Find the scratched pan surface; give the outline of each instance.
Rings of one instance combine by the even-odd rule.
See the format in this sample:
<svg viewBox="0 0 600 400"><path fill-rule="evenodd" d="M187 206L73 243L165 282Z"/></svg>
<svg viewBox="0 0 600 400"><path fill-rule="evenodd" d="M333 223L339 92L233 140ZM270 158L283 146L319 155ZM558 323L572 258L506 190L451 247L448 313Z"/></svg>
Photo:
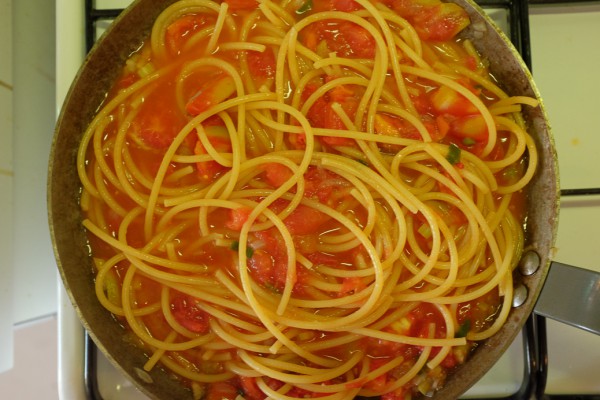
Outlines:
<svg viewBox="0 0 600 400"><path fill-rule="evenodd" d="M140 369L148 358L142 351L123 339L123 329L97 301L94 290L92 261L89 255L85 233L81 225L82 217L79 206L80 185L76 169L76 154L82 135L118 74L127 58L149 34L153 21L174 0L137 0L123 13L93 48L74 81L65 101L56 129L50 157L48 181L48 200L49 222L57 263L63 282L77 313L83 324L99 348L115 366L131 379L145 394L156 399L190 399L192 394L167 372L157 367L147 374ZM500 357L520 331L530 313L541 290L548 271L557 228L559 193L557 162L553 141L542 106L534 109L523 108L530 134L536 142L540 157L538 170L528 189L529 203L526 238L526 247L538 253L542 267L532 276L524 277L516 273L515 284L524 284L530 293L524 304L512 310L507 322L495 336L480 344L470 359L448 379L444 388L435 395L435 399L455 399L471 387ZM454 0L470 13L472 23L463 34L471 39L482 55L490 61L491 69L505 91L511 95L539 96L531 77L519 55L507 39L484 14L480 8L467 0Z"/></svg>

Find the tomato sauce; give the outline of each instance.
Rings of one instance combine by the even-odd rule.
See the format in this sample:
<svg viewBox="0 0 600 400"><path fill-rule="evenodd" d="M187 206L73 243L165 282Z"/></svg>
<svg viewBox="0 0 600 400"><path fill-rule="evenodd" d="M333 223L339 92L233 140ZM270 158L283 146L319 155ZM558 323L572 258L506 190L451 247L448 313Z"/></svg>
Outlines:
<svg viewBox="0 0 600 400"><path fill-rule="evenodd" d="M130 160L150 182L130 178L132 187L149 192L167 150L185 125L207 110L236 96L235 82L226 73L208 66L183 75L182 70L207 46L210 36L195 41L194 35L214 23L217 16L191 13L174 20L165 31L166 60L152 55L148 43L130 58L109 99L154 71L171 65L147 92L132 100L139 103L124 140ZM337 299L361 293L373 283L373 277L345 276L344 272L358 270L358 258L369 264L369 254L363 245L342 251L331 251L334 236L350 232L344 225L320 209L305 203L295 208L283 221L293 240L295 249L309 261L297 261L292 293L293 300ZM386 393L386 388L410 369L423 353L424 347L369 337L364 337L316 351L319 356L342 361L359 351L366 355L371 372L401 357L402 364L370 380L349 382L347 389L365 388L366 393L382 394L382 400L404 399L413 395L428 395L441 386L452 369L463 363L476 344L469 341L461 348L453 349L433 371L424 371L402 387ZM471 101L452 89L421 78L407 77L406 83L414 109L433 141L481 156L489 139L487 127ZM412 23L424 46L424 60L433 64L437 59L486 74L479 61L454 36L469 23L467 15L455 5L434 0L376 0ZM207 277L221 271L238 283L239 236L254 207L244 206L235 209L219 208L208 213L207 224L222 243L199 242L200 224L196 215L177 235L176 260L205 267ZM328 20L313 24L299 34L299 43L318 55L334 54L356 60L373 60L377 53L374 39L364 28L346 20ZM288 279L288 249L280 232L274 227L249 232L245 266L252 281L268 292L282 294ZM304 200L337 210L362 230L369 224L367 207L358 200L350 182L328 169L312 164L304 174ZM380 331L415 338L448 338L445 318L434 304L414 301L401 312L391 311L380 317L391 319ZM316 100L305 116L313 127L345 131L346 126L333 107L337 104L354 121L365 89L356 85L340 85ZM208 188L231 169L213 160L193 163L169 163L163 182L163 191L183 189L182 194ZM478 299L457 304L455 319L457 338L487 329L493 324L501 308L501 295L496 288ZM176 151L178 157L210 155L205 141L222 155L234 151L223 118L214 115L202 122L202 133L192 128ZM203 335L211 332L211 316L192 295L170 289L169 310L176 322L191 334ZM234 399L240 392L248 400L263 400L266 396L253 377L238 376L223 382L208 384L203 391L205 399ZM268 48L265 52L246 51L247 66L256 86L271 85L276 73L276 54ZM235 190L278 189L294 175L284 164L266 163L255 174L253 182ZM374 119L375 134L422 141L422 134L403 118L382 112ZM298 19L324 11L354 12L363 8L352 0L289 2ZM160 303L162 285L140 273L134 279L132 291L136 308ZM469 222L459 207L431 201L432 212L445 221L456 236L461 238ZM423 252L433 247L427 219L421 212L407 215L415 243ZM344 154L344 148L359 150L357 141L348 137L317 136L317 146L323 153ZM151 336L164 341L172 330L163 313L150 313L140 318ZM128 226L127 243L134 248L142 248L148 241L142 214ZM226 0L239 27L259 5L255 0ZM107 232L116 238L124 216L102 203L97 213L103 216ZM522 177L527 166L525 160L495 174L500 185L511 185ZM341 337L342 333L312 330L301 333L303 345L309 347ZM177 353L199 369L224 370L224 364L206 362L195 348ZM104 161L111 166L115 162L110 148L115 145L116 125L123 116L117 111L107 128ZM499 131L497 145L484 161L502 159L509 150L510 133ZM127 211L139 205L127 193L104 181L117 203ZM465 79L460 83L489 106L499 100L495 95ZM118 252L91 234L90 243L94 257L107 259ZM519 222L524 220L525 195L520 191L512 195L509 208ZM308 82L301 97L305 102L315 91L338 76L329 76ZM407 187L421 183L419 174L410 168L400 167L399 175ZM283 145L290 149L304 149L306 144L302 134L288 134ZM292 386L286 396L309 398L328 394ZM214 54L242 70L239 53L222 51ZM416 251L407 247L403 254L416 270L424 266ZM401 145L380 143L378 149L385 158L403 149ZM290 205L289 197L272 202L268 208L277 215ZM281 380L265 377L265 384L276 391L286 385ZM401 282L411 279L416 272L404 266L397 279ZM323 315L343 315L345 311L327 307L314 312ZM128 265L121 262L114 269L121 285ZM425 279L411 288L415 294L429 290L429 283ZM437 182L431 189L452 196L452 190ZM154 223L169 209L158 201ZM221 33L223 43L235 39L226 25ZM320 383L324 386L344 384L343 376ZM273 140L253 151L263 154L275 145ZM237 349L224 349L230 359L239 360ZM391 221L396 216L382 201L380 205ZM432 347L427 360L435 359L442 347ZM248 200L258 204L266 198L258 194ZM338 277L321 272L331 268L341 272ZM175 228L177 220L166 223L165 229ZM350 373L358 377L361 366L356 366ZM433 278L444 277L443 272L433 271ZM414 66L414 62L402 57L401 62ZM454 161L448 161L462 169L460 159ZM242 328L231 327L241 333L251 334ZM448 172L439 171L453 182ZM234 316L255 323L242 315ZM388 91L399 95L393 86ZM204 144L198 137L205 134Z"/></svg>

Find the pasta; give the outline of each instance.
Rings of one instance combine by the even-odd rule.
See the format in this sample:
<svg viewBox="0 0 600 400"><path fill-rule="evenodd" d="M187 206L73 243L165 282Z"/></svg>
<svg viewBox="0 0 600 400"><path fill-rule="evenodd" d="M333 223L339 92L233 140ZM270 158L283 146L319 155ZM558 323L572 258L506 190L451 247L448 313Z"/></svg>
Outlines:
<svg viewBox="0 0 600 400"><path fill-rule="evenodd" d="M456 36L470 22L466 13L455 4L417 0L181 0L166 8L155 22L149 39L128 59L118 81L84 135L78 155L78 169L83 187L81 202L95 266L97 298L150 355L144 369L166 367L189 386L195 398L217 399L243 397L250 400L320 397L333 400L373 395L391 400L433 394L479 342L495 334L506 321L512 299L512 271L523 249L524 190L537 166L537 153L520 113L521 106L536 107L536 99L508 96L497 84L471 43Z"/></svg>

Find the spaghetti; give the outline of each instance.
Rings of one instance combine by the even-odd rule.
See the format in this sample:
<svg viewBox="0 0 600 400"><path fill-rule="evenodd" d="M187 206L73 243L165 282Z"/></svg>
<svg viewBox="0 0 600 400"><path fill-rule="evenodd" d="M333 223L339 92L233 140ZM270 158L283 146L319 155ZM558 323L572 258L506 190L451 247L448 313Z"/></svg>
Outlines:
<svg viewBox="0 0 600 400"><path fill-rule="evenodd" d="M415 0L281 0L181 0L166 8L153 25L151 37L126 63L122 75L83 137L78 155L78 169L83 187L81 202L96 268L96 294L103 306L117 317L150 353L146 371L161 363L189 384L195 398L235 398L238 392L250 400L314 397L349 399L359 395L396 399L435 392L455 366L464 362L470 350L499 330L507 318L512 298L512 271L523 248L523 190L536 168L538 155L520 114L521 106L537 106L536 99L509 96L498 87L471 43L455 37L469 22L467 14L455 4Z"/></svg>

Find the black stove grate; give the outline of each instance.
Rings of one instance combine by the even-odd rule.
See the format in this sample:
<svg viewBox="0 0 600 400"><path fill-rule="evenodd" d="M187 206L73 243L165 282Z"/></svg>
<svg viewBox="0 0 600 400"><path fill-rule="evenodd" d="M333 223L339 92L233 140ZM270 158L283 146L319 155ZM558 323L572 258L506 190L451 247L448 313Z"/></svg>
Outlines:
<svg viewBox="0 0 600 400"><path fill-rule="evenodd" d="M524 365L523 378L520 388L515 393L499 400L527 400L531 399L542 400L600 400L600 395L591 394L587 395L553 395L545 393L548 374L548 355L546 325L546 318L533 314L528 319L522 331L523 341L523 361ZM497 8L507 10L509 26L509 37L531 72L532 69L531 48L531 40L529 28L529 5L584 3L596 0L474 0L483 8ZM89 52L97 39L96 28L98 22L114 20L124 9L106 9L96 8L94 0L85 0L85 22L86 48ZM102 400L97 380L96 370L97 348L91 338L86 333L84 378L88 400ZM600 188L582 188L580 189L561 189L561 197L600 195ZM485 398L474 400L487 400Z"/></svg>

